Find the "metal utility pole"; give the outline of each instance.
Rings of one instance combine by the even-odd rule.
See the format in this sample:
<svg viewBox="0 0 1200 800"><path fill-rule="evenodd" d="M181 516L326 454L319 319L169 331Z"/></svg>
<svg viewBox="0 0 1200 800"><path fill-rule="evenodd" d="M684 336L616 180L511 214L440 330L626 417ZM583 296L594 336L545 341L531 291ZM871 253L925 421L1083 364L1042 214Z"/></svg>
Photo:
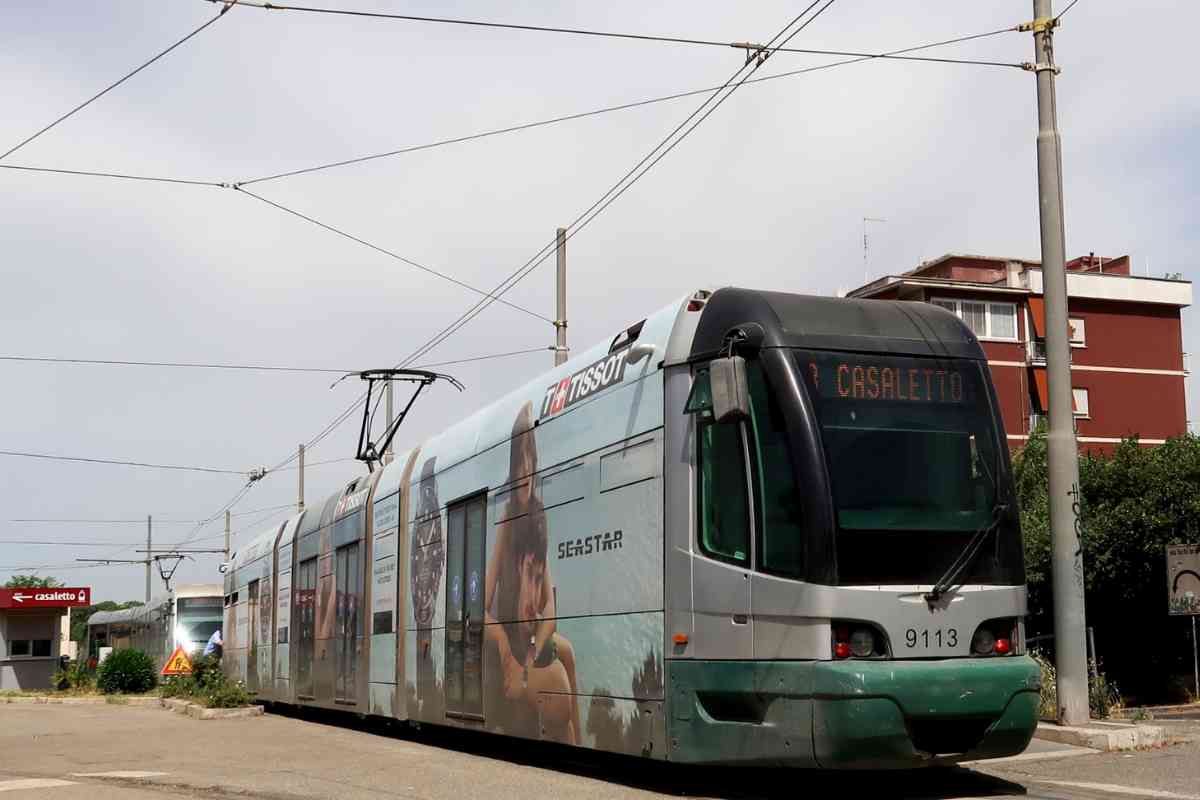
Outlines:
<svg viewBox="0 0 1200 800"><path fill-rule="evenodd" d="M868 272L868 239L867 224L871 222L885 223L888 220L881 218L863 217L863 254L864 276L864 284L869 281Z"/></svg>
<svg viewBox="0 0 1200 800"><path fill-rule="evenodd" d="M385 405L386 424L385 431L390 430L394 418L393 403L393 382L389 379L386 384ZM385 465L391 462L393 453L392 446L392 442L390 438L383 454L382 460Z"/></svg>
<svg viewBox="0 0 1200 800"><path fill-rule="evenodd" d="M556 329L555 366L563 363L568 359L566 305L566 228L558 228L556 232L556 264L557 268L556 285L556 313L554 325Z"/></svg>
<svg viewBox="0 0 1200 800"><path fill-rule="evenodd" d="M298 512L304 512L304 482L305 460L305 444L299 444L298 471L298 497L297 508Z"/></svg>
<svg viewBox="0 0 1200 800"><path fill-rule="evenodd" d="M147 527L146 540L147 556L145 562L145 601L148 605L151 599L152 584L151 571L152 560L150 554L152 547L152 518L149 514L147 517Z"/></svg>
<svg viewBox="0 0 1200 800"><path fill-rule="evenodd" d="M1078 457L1072 398L1065 261L1065 232L1062 195L1061 144L1057 125L1052 33L1055 25L1050 0L1033 0L1034 22L1022 27L1034 33L1039 128L1037 150L1042 265L1046 318L1047 371L1049 396L1048 462L1057 683L1058 723L1065 725L1084 725L1089 718L1088 677L1085 632L1084 577L1079 531L1079 488Z"/></svg>
<svg viewBox="0 0 1200 800"><path fill-rule="evenodd" d="M227 563L230 559L231 545L231 512L226 509L225 516L225 526L224 549L224 559Z"/></svg>

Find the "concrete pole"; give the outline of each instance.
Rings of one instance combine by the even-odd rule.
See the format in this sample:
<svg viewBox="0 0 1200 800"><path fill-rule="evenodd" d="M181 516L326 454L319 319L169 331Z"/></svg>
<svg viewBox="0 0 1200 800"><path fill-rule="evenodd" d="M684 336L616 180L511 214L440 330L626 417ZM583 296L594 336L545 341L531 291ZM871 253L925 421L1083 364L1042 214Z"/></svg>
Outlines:
<svg viewBox="0 0 1200 800"><path fill-rule="evenodd" d="M1047 371L1049 394L1048 462L1057 681L1058 723L1065 725L1086 725L1089 715L1084 596L1084 576L1079 531L1079 502L1078 453L1074 425L1070 364L1061 163L1061 144L1057 124L1053 57L1051 0L1033 0L1035 57L1039 127L1037 149L1042 264L1046 317Z"/></svg>
<svg viewBox="0 0 1200 800"><path fill-rule="evenodd" d="M557 264L556 291L556 315L554 324L556 329L555 366L564 363L568 357L567 343L566 294L566 228L558 228L556 232L556 260Z"/></svg>
<svg viewBox="0 0 1200 800"><path fill-rule="evenodd" d="M152 517L147 515L146 548L147 552L145 564L145 601L148 605L151 599L152 585L151 566L152 568Z"/></svg>
<svg viewBox="0 0 1200 800"><path fill-rule="evenodd" d="M298 512L304 511L304 482L305 460L305 445L300 443L299 447L298 470L298 497L297 508Z"/></svg>
<svg viewBox="0 0 1200 800"><path fill-rule="evenodd" d="M226 509L225 516L225 536L224 557L226 563L230 560L231 546L231 512Z"/></svg>

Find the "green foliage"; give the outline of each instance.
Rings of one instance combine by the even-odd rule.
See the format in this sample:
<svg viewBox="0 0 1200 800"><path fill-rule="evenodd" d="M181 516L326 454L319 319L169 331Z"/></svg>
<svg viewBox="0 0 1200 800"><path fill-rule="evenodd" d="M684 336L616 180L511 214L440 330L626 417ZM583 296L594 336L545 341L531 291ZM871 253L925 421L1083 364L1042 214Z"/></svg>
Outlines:
<svg viewBox="0 0 1200 800"><path fill-rule="evenodd" d="M105 601L86 607L75 607L70 610L70 641L83 642L87 640L87 624L92 615L100 611L111 611L122 610L143 605L142 601L133 600L125 602Z"/></svg>
<svg viewBox="0 0 1200 800"><path fill-rule="evenodd" d="M1118 444L1110 456L1088 455L1080 459L1081 531L1088 624L1094 627L1096 643L1108 670L1125 689L1146 702L1173 701L1171 675L1186 673L1190 667L1184 618L1167 615L1165 545L1177 543L1200 543L1200 437L1185 434L1157 447L1140 447L1134 438ZM1020 506L1029 593L1029 635L1052 633L1052 593L1046 441L1044 431L1036 431L1014 459L1014 477Z"/></svg>
<svg viewBox="0 0 1200 800"><path fill-rule="evenodd" d="M191 675L177 676L166 679L160 688L162 696L189 699L213 708L232 708L250 705L255 697L238 681L232 681L222 672L219 659L214 656L194 655L193 660L193 671Z"/></svg>
<svg viewBox="0 0 1200 800"><path fill-rule="evenodd" d="M155 661L140 649L121 649L113 652L106 658L97 671L96 686L103 694L124 693L144 693L154 688L157 682L157 671Z"/></svg>
<svg viewBox="0 0 1200 800"><path fill-rule="evenodd" d="M1116 684L1111 682L1104 673L1097 666L1093 670L1094 674L1089 674L1089 710L1091 719L1106 719L1112 716L1113 712L1121 707L1121 698Z"/></svg>
<svg viewBox="0 0 1200 800"><path fill-rule="evenodd" d="M88 669L85 661L76 660L69 663L67 667L56 671L52 678L52 685L59 690L67 691L86 692L94 688L95 682L95 674Z"/></svg>
<svg viewBox="0 0 1200 800"><path fill-rule="evenodd" d="M1041 672L1041 685L1038 712L1039 718L1047 720L1055 720L1057 716L1056 670L1053 663L1045 653L1034 649L1030 654L1037 663Z"/></svg>
<svg viewBox="0 0 1200 800"><path fill-rule="evenodd" d="M54 577L42 577L35 574L14 574L5 583L3 588L15 589L16 588L54 588L63 586L63 583Z"/></svg>

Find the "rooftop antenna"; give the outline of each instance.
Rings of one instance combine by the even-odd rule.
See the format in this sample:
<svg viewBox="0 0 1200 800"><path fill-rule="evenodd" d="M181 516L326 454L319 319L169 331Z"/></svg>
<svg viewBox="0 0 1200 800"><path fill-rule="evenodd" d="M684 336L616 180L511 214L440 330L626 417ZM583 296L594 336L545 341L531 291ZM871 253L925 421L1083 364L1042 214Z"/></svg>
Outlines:
<svg viewBox="0 0 1200 800"><path fill-rule="evenodd" d="M883 218L874 218L865 216L862 218L863 226L863 256L864 278L864 284L869 281L868 272L868 261L869 245L867 225L870 222L885 223L887 220Z"/></svg>

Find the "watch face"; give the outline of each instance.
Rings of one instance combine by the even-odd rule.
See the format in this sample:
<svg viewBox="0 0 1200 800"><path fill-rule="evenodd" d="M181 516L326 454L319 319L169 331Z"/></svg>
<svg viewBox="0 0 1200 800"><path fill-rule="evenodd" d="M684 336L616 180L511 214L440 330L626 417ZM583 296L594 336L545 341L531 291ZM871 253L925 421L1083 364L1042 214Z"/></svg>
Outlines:
<svg viewBox="0 0 1200 800"><path fill-rule="evenodd" d="M435 458L430 458L423 465L418 490L419 494L415 517L420 521L414 526L410 568L412 598L414 617L419 627L429 627L432 621L444 563L444 546L441 527L440 506L434 474L435 468Z"/></svg>

